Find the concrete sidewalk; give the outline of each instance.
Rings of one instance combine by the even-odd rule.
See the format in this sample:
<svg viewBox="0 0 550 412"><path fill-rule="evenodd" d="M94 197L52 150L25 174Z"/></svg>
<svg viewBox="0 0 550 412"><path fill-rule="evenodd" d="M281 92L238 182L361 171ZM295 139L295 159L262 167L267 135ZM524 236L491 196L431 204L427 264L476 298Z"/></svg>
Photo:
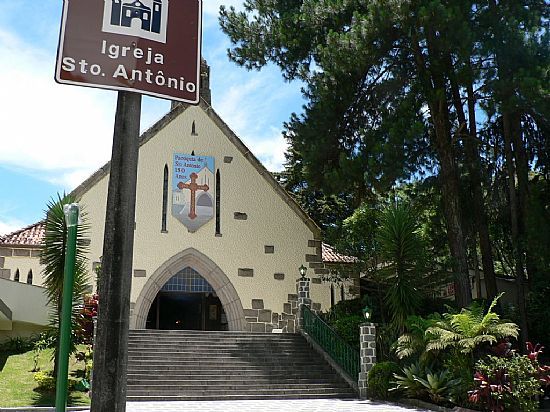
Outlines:
<svg viewBox="0 0 550 412"><path fill-rule="evenodd" d="M425 409L416 409L398 405L367 400L310 399L309 399L307 400L255 400L221 401L143 402L128 402L126 412L133 412L408 412L415 412L425 411ZM55 412L54 408L0 408L0 412ZM88 412L89 409L77 408L71 408L67 410L75 411Z"/></svg>

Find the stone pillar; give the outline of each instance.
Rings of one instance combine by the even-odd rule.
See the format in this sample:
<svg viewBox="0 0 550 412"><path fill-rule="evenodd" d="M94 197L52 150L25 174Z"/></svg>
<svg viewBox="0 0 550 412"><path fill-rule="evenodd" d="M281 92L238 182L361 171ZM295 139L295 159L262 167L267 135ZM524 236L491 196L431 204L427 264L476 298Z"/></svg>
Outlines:
<svg viewBox="0 0 550 412"><path fill-rule="evenodd" d="M302 277L296 279L296 289L297 297L298 315L296 321L296 329L299 330L302 328L303 323L303 319L302 306L306 306L311 309L310 288L310 278Z"/></svg>
<svg viewBox="0 0 550 412"><path fill-rule="evenodd" d="M360 370L358 382L359 394L361 398L366 399L367 397L368 377L368 373L372 367L376 362L376 327L374 323L365 323L360 326Z"/></svg>

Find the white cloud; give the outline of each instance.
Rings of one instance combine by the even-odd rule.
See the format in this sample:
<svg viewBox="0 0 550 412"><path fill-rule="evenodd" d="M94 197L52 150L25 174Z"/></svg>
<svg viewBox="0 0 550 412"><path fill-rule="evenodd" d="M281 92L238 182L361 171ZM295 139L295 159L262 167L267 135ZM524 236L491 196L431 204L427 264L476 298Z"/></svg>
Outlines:
<svg viewBox="0 0 550 412"><path fill-rule="evenodd" d="M0 142L2 146L0 153L0 162L13 166L45 171L79 169L91 170L109 157L114 109L114 97L108 93L96 90L56 85L53 79L54 67L54 58L42 50L25 43L11 34L0 30L0 81L4 96L10 96L0 100Z"/></svg>
<svg viewBox="0 0 550 412"><path fill-rule="evenodd" d="M55 84L53 78L55 57L43 50L26 43L12 34L0 29L0 84L4 96L10 96L0 100L0 163L28 170L43 180L62 185L70 190L110 159L116 98L116 92ZM169 109L169 103L162 104L158 99L147 99L143 104L149 109L142 117L142 125L148 125Z"/></svg>
<svg viewBox="0 0 550 412"><path fill-rule="evenodd" d="M247 72L243 69L237 69L232 76L225 76L222 84L217 85L224 93L217 98L213 96L214 108L266 167L269 171L281 171L285 160L284 154L287 149L287 144L282 135L282 123L289 118L292 110L299 110L301 102L298 90L298 85L290 85L282 83L281 74L273 67L261 72Z"/></svg>
<svg viewBox="0 0 550 412"><path fill-rule="evenodd" d="M203 14L213 16L218 16L220 6L223 5L227 8L232 6L239 10L243 8L244 0L205 0L203 3Z"/></svg>
<svg viewBox="0 0 550 412"><path fill-rule="evenodd" d="M255 153L259 158L268 170L274 172L283 170L283 166L285 161L285 153L288 147L287 143L279 130L272 128L272 136L269 138L263 139L255 143Z"/></svg>
<svg viewBox="0 0 550 412"><path fill-rule="evenodd" d="M17 219L5 217L6 216L0 216L0 236L8 234L20 229L26 225L21 221Z"/></svg>

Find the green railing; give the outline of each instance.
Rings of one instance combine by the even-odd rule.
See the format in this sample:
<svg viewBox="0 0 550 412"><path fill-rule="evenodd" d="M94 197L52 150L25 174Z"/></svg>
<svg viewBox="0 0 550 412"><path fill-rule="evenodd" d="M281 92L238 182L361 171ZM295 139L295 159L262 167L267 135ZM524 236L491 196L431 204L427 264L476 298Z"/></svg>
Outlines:
<svg viewBox="0 0 550 412"><path fill-rule="evenodd" d="M360 368L360 356L359 351L351 346L341 337L325 322L306 306L302 306L303 322L304 320L303 329L307 333L352 379L357 380Z"/></svg>

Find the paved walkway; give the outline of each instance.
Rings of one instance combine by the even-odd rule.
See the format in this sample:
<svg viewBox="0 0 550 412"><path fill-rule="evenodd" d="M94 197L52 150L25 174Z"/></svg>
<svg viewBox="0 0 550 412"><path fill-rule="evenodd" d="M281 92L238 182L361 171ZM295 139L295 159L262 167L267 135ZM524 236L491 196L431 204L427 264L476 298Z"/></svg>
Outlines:
<svg viewBox="0 0 550 412"><path fill-rule="evenodd" d="M196 401L174 402L129 402L127 408L127 412L201 412L405 412L422 411L419 409L410 408L366 400L309 399L307 400L253 400L231 401Z"/></svg>
<svg viewBox="0 0 550 412"><path fill-rule="evenodd" d="M126 412L132 412L256 412L415 412L426 411L422 409L418 409L367 400L310 399L308 400L252 400L230 401L193 401L171 402L128 402ZM0 411L20 412L37 411L54 411L54 409L39 408L31 409L22 408L6 409L0 407ZM81 412L88 412L87 409Z"/></svg>

